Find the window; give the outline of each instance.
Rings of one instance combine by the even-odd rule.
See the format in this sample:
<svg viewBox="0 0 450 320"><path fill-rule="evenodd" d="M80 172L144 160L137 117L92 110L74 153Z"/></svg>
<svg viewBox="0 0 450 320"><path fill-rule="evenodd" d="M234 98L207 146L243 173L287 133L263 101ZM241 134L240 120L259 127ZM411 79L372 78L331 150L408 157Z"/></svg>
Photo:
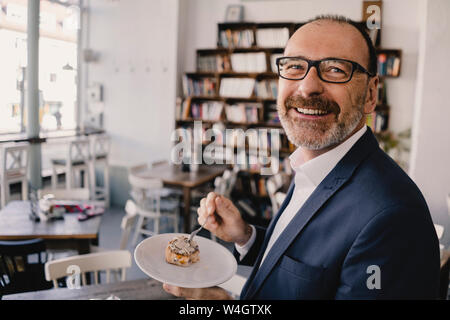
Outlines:
<svg viewBox="0 0 450 320"><path fill-rule="evenodd" d="M39 87L40 105L39 116L42 131L72 129L76 128L77 88L77 62L79 15L78 0L57 1L41 0L40 5L39 75ZM0 57L0 87L2 91L0 95L0 133L12 133L25 132L27 119L26 102L27 28L27 0L0 0L0 46L2 50Z"/></svg>

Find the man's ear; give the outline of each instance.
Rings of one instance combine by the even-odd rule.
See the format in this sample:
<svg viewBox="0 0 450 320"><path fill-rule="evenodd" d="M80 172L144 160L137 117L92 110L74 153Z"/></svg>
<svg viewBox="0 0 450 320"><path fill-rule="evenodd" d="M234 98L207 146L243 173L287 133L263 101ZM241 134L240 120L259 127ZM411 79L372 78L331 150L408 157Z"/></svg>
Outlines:
<svg viewBox="0 0 450 320"><path fill-rule="evenodd" d="M375 77L370 78L368 85L368 89L364 106L364 114L368 114L372 113L375 109L377 104L379 78L377 74Z"/></svg>

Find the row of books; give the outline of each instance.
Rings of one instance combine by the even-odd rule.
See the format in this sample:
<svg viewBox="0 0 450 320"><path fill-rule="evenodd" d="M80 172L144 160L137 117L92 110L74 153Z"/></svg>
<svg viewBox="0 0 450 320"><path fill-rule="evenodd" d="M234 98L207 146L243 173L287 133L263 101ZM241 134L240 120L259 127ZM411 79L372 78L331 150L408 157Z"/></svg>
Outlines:
<svg viewBox="0 0 450 320"><path fill-rule="evenodd" d="M184 100L180 97L177 97L176 102L175 119L178 120L184 120L189 118L189 110L190 100L189 98Z"/></svg>
<svg viewBox="0 0 450 320"><path fill-rule="evenodd" d="M259 111L263 109L263 103L238 103L231 105L226 104L222 101L212 101L192 102L191 98L183 99L179 96L177 99L175 116L177 120L188 120L192 119L197 120L218 121L222 120L223 109L225 112L226 121L238 123L259 123L262 116ZM276 105L272 104L268 108L264 116L264 121L269 124L279 124L280 122L276 109Z"/></svg>
<svg viewBox="0 0 450 320"><path fill-rule="evenodd" d="M221 119L222 112L223 108L223 103L216 101L210 101L206 102L191 102L191 114L193 119L198 120L196 119L212 121L217 121Z"/></svg>
<svg viewBox="0 0 450 320"><path fill-rule="evenodd" d="M388 129L388 112L383 112L375 111L367 115L366 119L366 123L373 131L374 132L380 132Z"/></svg>
<svg viewBox="0 0 450 320"><path fill-rule="evenodd" d="M182 79L183 88L183 92L185 96L216 96L216 88L217 84L215 78L204 77L200 78L192 78L184 75Z"/></svg>
<svg viewBox="0 0 450 320"><path fill-rule="evenodd" d="M219 54L215 55L201 55L197 56L197 72L219 72L230 71L231 69L230 59L228 55L222 55Z"/></svg>
<svg viewBox="0 0 450 320"><path fill-rule="evenodd" d="M400 59L398 56L394 55L388 55L384 53L380 53L379 55L378 53L378 60L377 71L379 75L384 76L391 76L395 77L399 76L400 66Z"/></svg>
<svg viewBox="0 0 450 320"><path fill-rule="evenodd" d="M252 78L222 78L220 86L220 97L229 97L248 98L252 96L256 82L256 80Z"/></svg>
<svg viewBox="0 0 450 320"><path fill-rule="evenodd" d="M255 88L255 93L256 97L264 99L275 99L277 98L278 86L278 81L273 79L269 80L262 80L257 82Z"/></svg>
<svg viewBox="0 0 450 320"><path fill-rule="evenodd" d="M231 122L240 123L259 123L259 116L258 112L262 107L262 103L237 103L239 104L227 105L225 107L225 111L227 120Z"/></svg>
<svg viewBox="0 0 450 320"><path fill-rule="evenodd" d="M231 54L231 60L232 70L235 72L267 72L266 56L264 52L257 52L255 53L235 53Z"/></svg>
<svg viewBox="0 0 450 320"><path fill-rule="evenodd" d="M266 63L266 56L265 52L258 52L254 53L234 53L230 55L215 54L205 55L197 55L197 71L200 72L231 72L229 71L248 73L255 72L255 73L268 71ZM281 53L275 53L270 55L270 72L277 73L276 59L284 55Z"/></svg>
<svg viewBox="0 0 450 320"><path fill-rule="evenodd" d="M250 98L254 92L256 97L264 99L276 99L278 90L278 81L274 79L257 81L252 78L222 78L220 86L220 91L219 93L221 97L229 97L246 98Z"/></svg>
<svg viewBox="0 0 450 320"><path fill-rule="evenodd" d="M289 28L261 28L256 30L256 45L259 47L265 47L272 48L279 47L284 48L286 45L289 38Z"/></svg>
<svg viewBox="0 0 450 320"><path fill-rule="evenodd" d="M219 46L229 48L248 48L253 46L254 40L254 36L253 31L248 29L246 30L232 30L229 29L220 31L219 36Z"/></svg>

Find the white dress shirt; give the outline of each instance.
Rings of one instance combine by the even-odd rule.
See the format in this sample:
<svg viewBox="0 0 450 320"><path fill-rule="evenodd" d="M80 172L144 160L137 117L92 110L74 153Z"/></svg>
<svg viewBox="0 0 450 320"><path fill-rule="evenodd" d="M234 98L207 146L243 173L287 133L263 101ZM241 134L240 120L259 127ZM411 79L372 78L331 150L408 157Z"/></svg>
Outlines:
<svg viewBox="0 0 450 320"><path fill-rule="evenodd" d="M291 166L295 172L294 183L295 184L291 199L283 212L277 222L270 238L261 263L262 263L272 246L315 189L332 170L336 165L367 130L366 125L345 141L333 149L310 160L305 162L303 158L302 147L297 148L289 157ZM235 244L236 249L240 255L241 261L247 253L255 241L256 235L255 227L252 224L252 235L248 242L242 246Z"/></svg>

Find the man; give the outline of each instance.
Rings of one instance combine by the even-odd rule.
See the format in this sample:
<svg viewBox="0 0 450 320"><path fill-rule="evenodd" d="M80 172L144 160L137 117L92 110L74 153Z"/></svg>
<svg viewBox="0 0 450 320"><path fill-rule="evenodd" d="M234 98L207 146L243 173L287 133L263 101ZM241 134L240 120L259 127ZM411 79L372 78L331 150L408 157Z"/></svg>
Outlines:
<svg viewBox="0 0 450 320"><path fill-rule="evenodd" d="M352 22L340 17L324 16L307 23L296 31L285 48L284 57L277 60L280 78L279 82L278 109L280 119L288 137L299 148L289 157L296 175L284 202L266 230L246 224L230 200L212 193L202 200L198 220L201 224L209 217L205 227L221 239L234 242L236 246L235 255L240 263L255 266L241 293L241 299L434 299L438 297L439 270L439 245L427 205L416 185L380 148L370 129L365 126L365 115L375 110L378 82L375 50L366 34ZM165 290L175 295L198 299L225 299L230 297L221 288L190 289L175 287L164 284Z"/></svg>

